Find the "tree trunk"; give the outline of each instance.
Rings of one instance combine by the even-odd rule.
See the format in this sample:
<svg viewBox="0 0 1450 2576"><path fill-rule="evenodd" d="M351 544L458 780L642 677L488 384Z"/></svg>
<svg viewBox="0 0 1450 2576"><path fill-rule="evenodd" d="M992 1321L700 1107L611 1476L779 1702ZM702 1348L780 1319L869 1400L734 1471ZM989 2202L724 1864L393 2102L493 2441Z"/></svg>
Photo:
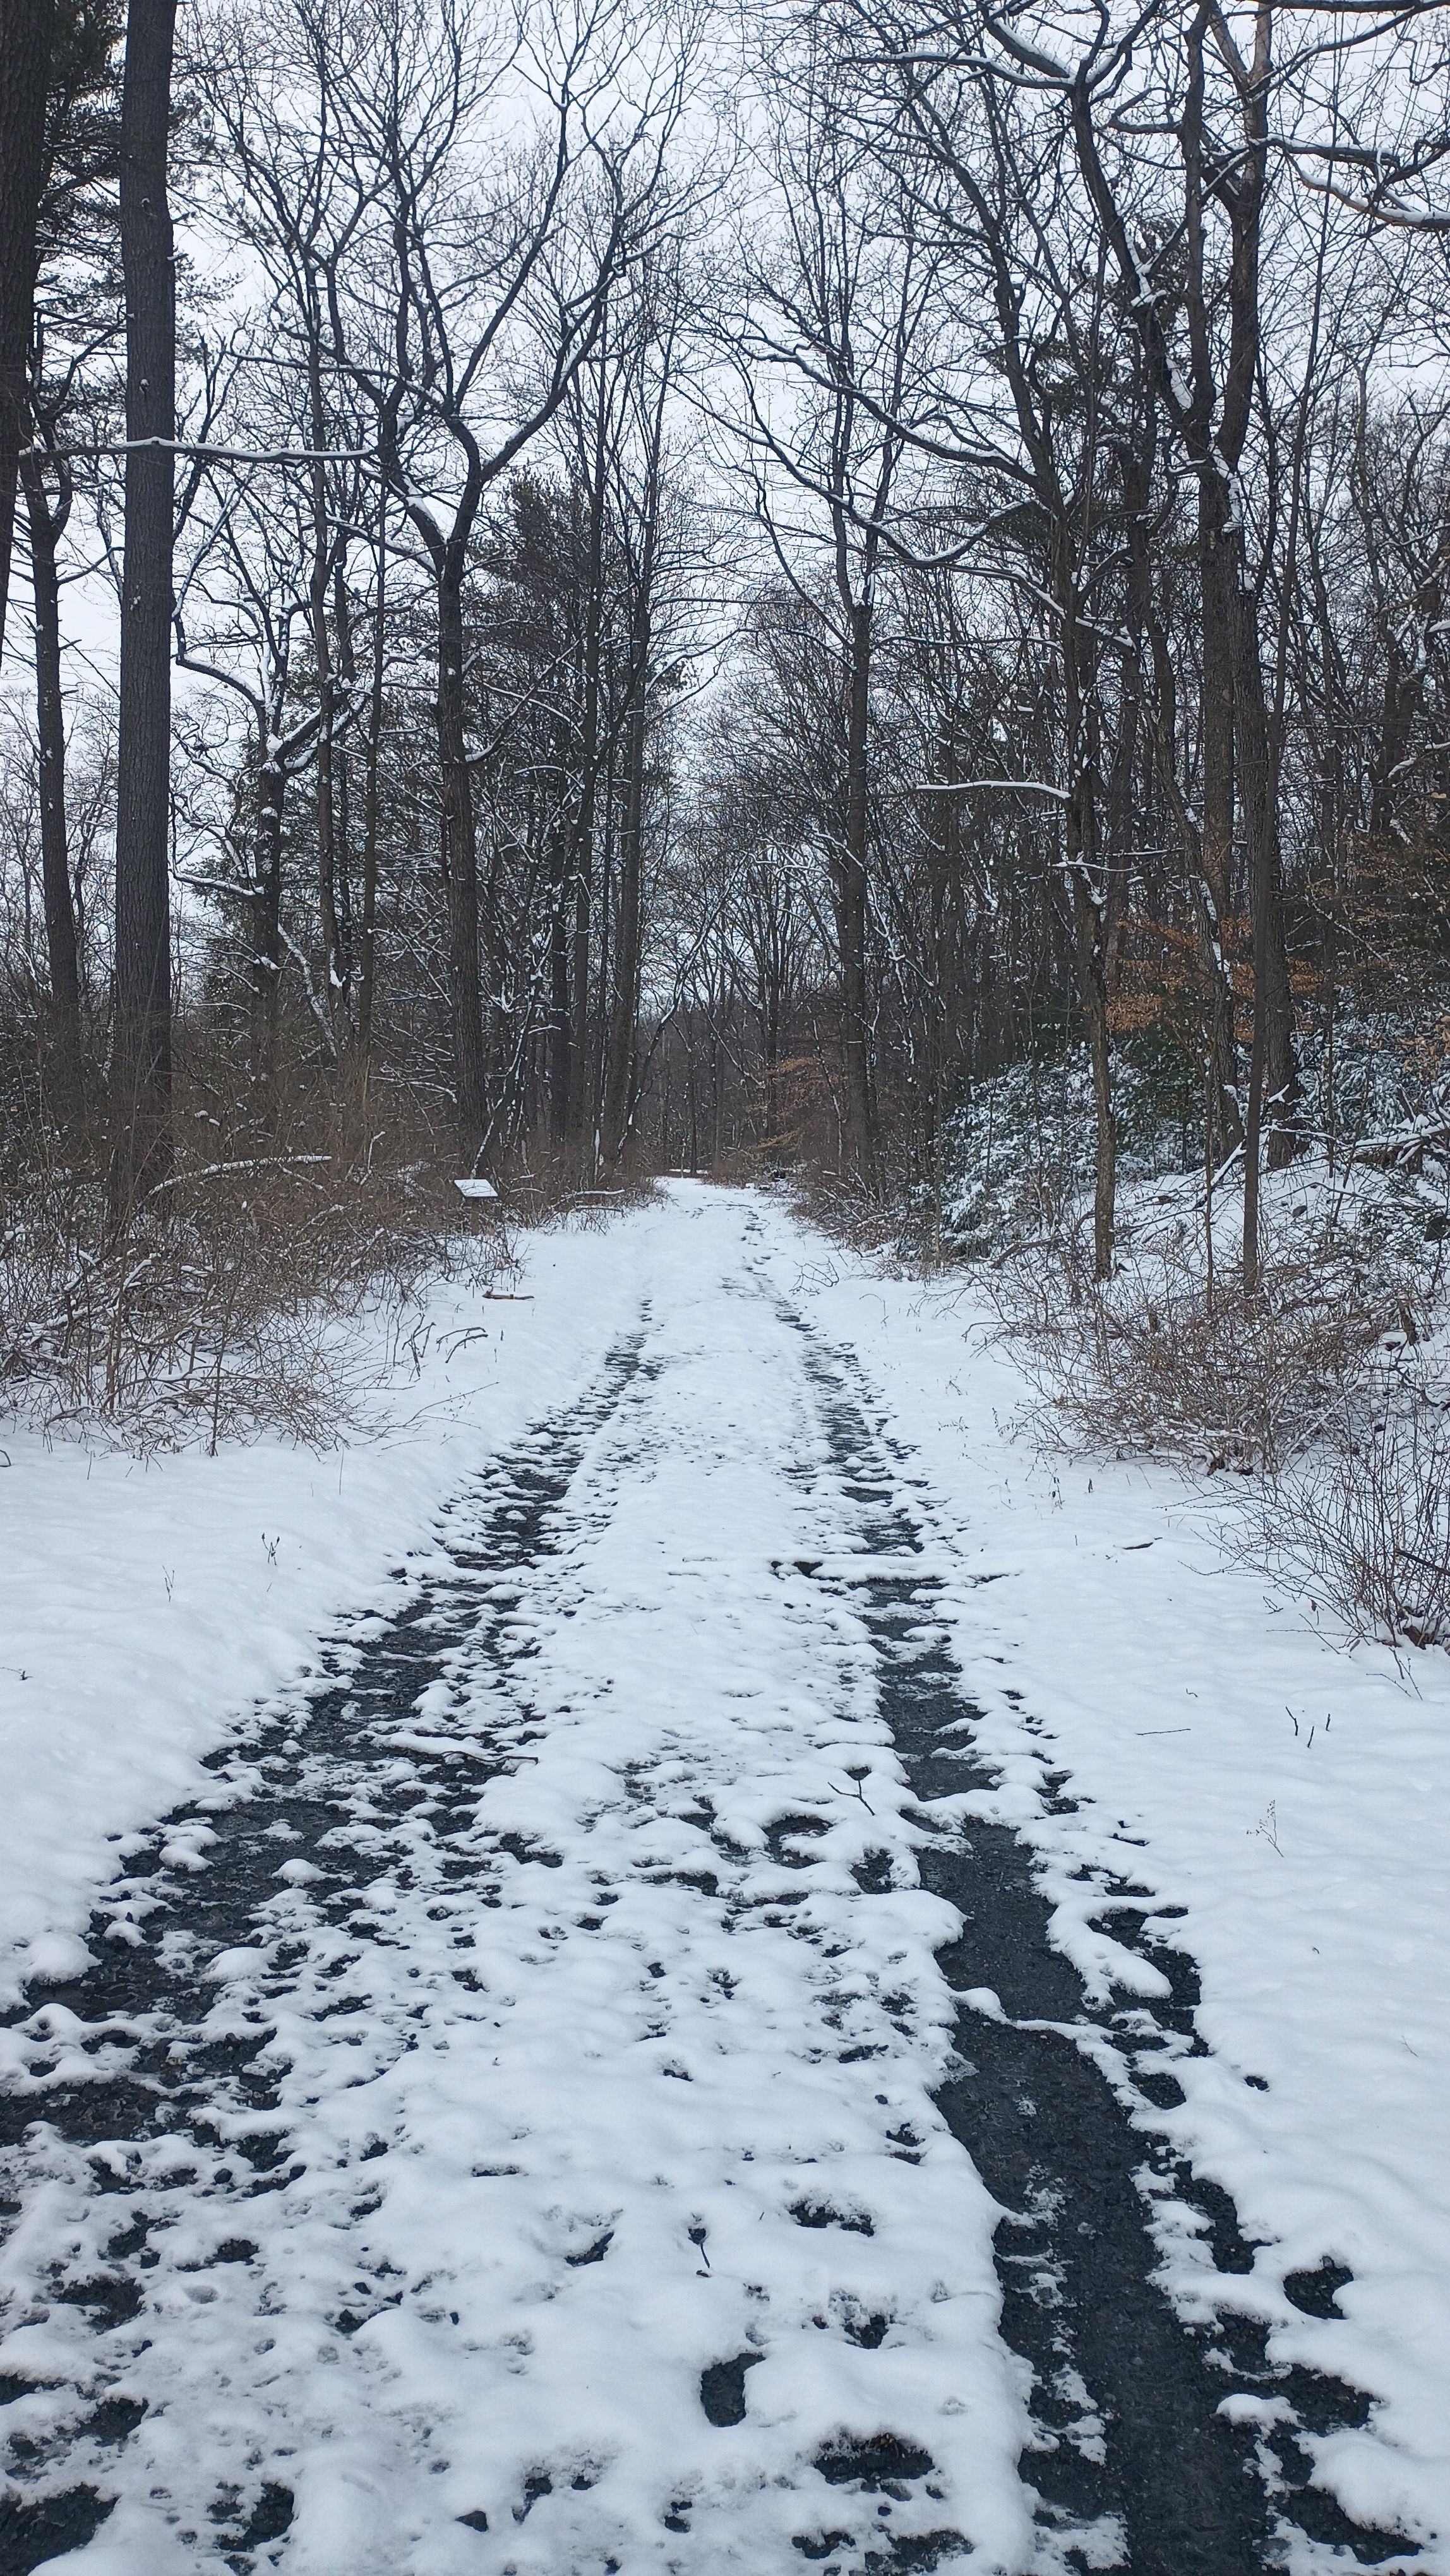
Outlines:
<svg viewBox="0 0 1450 2576"><path fill-rule="evenodd" d="M583 700L580 751L582 782L574 833L573 863L574 915L572 931L570 1073L565 1135L574 1154L582 1159L586 1135L592 1126L587 1098L589 1057L589 955L594 865L594 825L600 757L600 699L604 609L603 587L604 489L606 429L603 359L594 431L593 478L589 490L589 534L583 656Z"/></svg>
<svg viewBox="0 0 1450 2576"><path fill-rule="evenodd" d="M338 945L335 1007L344 1037L351 1031L355 969L351 829L351 777L348 753L348 732L344 730L340 741L332 745L334 784L334 906ZM357 656L345 561L335 564L333 578L336 675L346 711L355 699L358 677Z"/></svg>
<svg viewBox="0 0 1450 2576"><path fill-rule="evenodd" d="M1254 941L1254 1019L1262 1098L1259 1104L1268 1132L1267 1158L1270 1169L1284 1168L1298 1152L1297 1116L1301 1093L1293 1042L1293 1007L1287 953L1280 846L1269 723L1253 599L1241 579L1236 602L1235 639L1235 738Z"/></svg>
<svg viewBox="0 0 1450 2576"><path fill-rule="evenodd" d="M1230 808L1225 842L1220 821L1219 858L1211 863L1206 856L1208 798L1205 794L1205 829L1195 826L1178 776L1176 688L1168 642L1157 611L1150 598L1147 625L1154 666L1154 738L1160 786L1184 847L1200 965L1206 990L1206 1153L1215 1149L1220 1160L1243 1144L1243 1128L1238 1099L1238 1061L1232 989L1222 943L1230 878L1232 815L1232 776L1230 740Z"/></svg>
<svg viewBox="0 0 1450 2576"><path fill-rule="evenodd" d="M251 1069L258 1125L269 1133L276 1122L282 956L280 925L282 879L282 831L286 778L281 762L274 756L264 728L260 744L253 874L251 1012ZM280 713L269 719L274 730L280 728Z"/></svg>
<svg viewBox="0 0 1450 2576"><path fill-rule="evenodd" d="M563 861L557 878L550 920L550 1016L547 1078L551 1138L562 1149L568 1137L571 1088L572 1022L570 983L571 924L569 914L571 883L568 865L569 836L561 832L560 845Z"/></svg>
<svg viewBox="0 0 1450 2576"><path fill-rule="evenodd" d="M1204 875L1217 939L1225 923L1234 810L1238 806L1246 848L1256 961L1254 1053L1261 1100L1250 1102L1251 1160L1267 1086L1271 1165L1287 1162L1296 1150L1295 1114L1299 1098L1280 873L1274 770L1257 629L1257 602L1248 580L1238 478L1258 381L1261 344L1259 289L1262 207L1268 156L1273 16L1270 0L1258 0L1252 61L1246 66L1221 15L1202 0L1187 31L1189 81L1177 130L1185 164L1186 307L1192 358L1192 391L1184 392L1170 349L1159 299L1141 294L1137 252L1098 155L1092 89L1084 76L1074 87L1071 112L1079 165L1125 286L1160 406L1182 441L1199 480L1199 558L1203 623L1205 756ZM1228 279L1229 351L1215 416L1213 346L1203 271L1203 211L1210 192L1230 218L1231 255ZM1245 148L1228 161L1206 144L1203 51L1210 29L1238 90ZM1245 1206L1245 1267L1251 1272L1250 1224L1257 1221L1257 1170L1250 1173Z"/></svg>
<svg viewBox="0 0 1450 2576"><path fill-rule="evenodd" d="M315 819L317 838L318 916L324 959L324 982L330 1019L334 999L343 983L342 952L337 895L334 748L330 711L319 734L315 788ZM325 614L314 622L315 650L319 686L330 706L333 688L330 648Z"/></svg>
<svg viewBox="0 0 1450 2576"><path fill-rule="evenodd" d="M591 931L593 839L592 815L587 829L582 823L576 835L573 888L573 920L571 934L570 1003L571 1013L570 1066L566 1136L572 1152L581 1158L591 1123L588 1116L590 951Z"/></svg>
<svg viewBox="0 0 1450 2576"><path fill-rule="evenodd" d="M120 226L127 320L125 515L121 613L116 835L115 1014L110 1094L115 1135L110 1184L111 1221L124 1222L138 1196L164 1177L171 1157L171 1000L169 830L170 693L175 409L175 278L166 171L176 0L130 0L121 112Z"/></svg>
<svg viewBox="0 0 1450 2576"><path fill-rule="evenodd" d="M1095 1119L1094 1222L1094 1276L1101 1281L1112 1276L1115 1229L1116 1128L1112 1094L1111 1050L1105 953L1101 906L1080 869L1072 875L1074 928L1079 957L1079 980L1087 1017Z"/></svg>
<svg viewBox="0 0 1450 2576"><path fill-rule="evenodd" d="M1200 720L1202 748L1202 868L1218 922L1226 921L1231 909L1235 790L1234 735L1235 661L1233 635L1232 568L1222 541L1223 501L1216 478L1202 476L1198 493L1198 561L1202 653Z"/></svg>
<svg viewBox="0 0 1450 2576"><path fill-rule="evenodd" d="M310 631L322 719L317 748L315 799L319 924L323 954L323 986L328 1024L332 1023L335 1001L344 986L337 889L334 745L335 683L328 618L331 560L324 467L315 464L312 473L313 542L308 594ZM317 359L313 351L309 371L313 378L312 435L315 447L322 447L326 421L316 383Z"/></svg>
<svg viewBox="0 0 1450 2576"><path fill-rule="evenodd" d="M1088 756L1075 668L1074 635L1078 618L1075 608L1065 616L1069 752L1072 770L1064 833L1065 872L1070 890L1077 982L1088 1033L1095 1117L1094 1273L1101 1282L1112 1275L1115 1232L1116 1132L1113 1099L1104 902L1098 887L1097 817L1094 766Z"/></svg>
<svg viewBox="0 0 1450 2576"><path fill-rule="evenodd" d="M3 647L13 546L17 470L29 423L28 368L35 287L37 214L44 166L46 99L54 26L54 0L0 0L0 643Z"/></svg>
<svg viewBox="0 0 1450 2576"><path fill-rule="evenodd" d="M836 867L838 937L841 961L845 1086L850 1149L858 1174L869 1185L874 1176L874 1144L870 1070L867 966L868 878L868 747L872 640L870 601L861 601L851 609L847 709L847 771L844 845Z"/></svg>
<svg viewBox="0 0 1450 2576"><path fill-rule="evenodd" d="M473 1171L489 1138L479 953L479 904L475 821L466 751L461 590L462 565L451 547L438 578L438 682L437 727L442 796L442 858L447 890L449 941L449 993L452 1028L458 1155L462 1172Z"/></svg>
<svg viewBox="0 0 1450 2576"><path fill-rule="evenodd" d="M647 676L650 634L647 609L637 620L632 655L632 683L628 730L628 764L615 899L613 980L602 1111L603 1161L608 1166L617 1165L625 1149L633 1106L632 1092L636 1050L641 956L643 814L647 724Z"/></svg>
<svg viewBox="0 0 1450 2576"><path fill-rule="evenodd" d="M365 1086L370 1075L374 1027L376 958L376 911L378 868L379 774L385 677L386 496L380 502L377 582L365 784L358 978L357 1050Z"/></svg>
<svg viewBox="0 0 1450 2576"><path fill-rule="evenodd" d="M81 1067L80 993L77 932L70 872L66 803L66 749L61 664L57 546L68 516L69 494L64 480L56 512L48 505L39 460L29 459L21 469L29 527L34 604L37 724L40 774L42 878L52 1021L53 1080L63 1116L79 1104Z"/></svg>

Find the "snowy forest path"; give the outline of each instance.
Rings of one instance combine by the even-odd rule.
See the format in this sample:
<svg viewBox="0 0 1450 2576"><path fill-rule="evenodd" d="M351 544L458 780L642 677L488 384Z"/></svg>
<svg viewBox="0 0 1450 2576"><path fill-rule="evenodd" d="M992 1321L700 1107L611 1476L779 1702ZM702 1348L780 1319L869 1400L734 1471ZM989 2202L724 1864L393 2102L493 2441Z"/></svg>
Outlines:
<svg viewBox="0 0 1450 2576"><path fill-rule="evenodd" d="M1148 2198L1175 2193L1226 2273L1246 2264L1230 2204L1176 2168L1129 2113L1195 2038L1191 1962L1158 1947L1165 2003L1094 2013L1056 1952L1025 1847L955 1805L976 1784L971 1719L936 1604L944 1570L909 1469L861 1385L790 1307L745 1201L722 1198L671 1227L639 1317L587 1399L498 1457L378 1610L212 1759L216 1793L166 1820L104 1896L92 1973L36 2000L0 2034L4 2205L0 2576L68 2559L94 2576L272 2568L328 2576L778 2576L802 2562L859 2571L1133 2568L1137 2576L1240 2576L1402 2555L1307 2488L1294 2428L1329 2426L1358 2402L1329 2383L1275 2384L1277 2454L1216 2410L1226 2390L1265 2391L1262 2334L1190 2335L1154 2284Z"/></svg>

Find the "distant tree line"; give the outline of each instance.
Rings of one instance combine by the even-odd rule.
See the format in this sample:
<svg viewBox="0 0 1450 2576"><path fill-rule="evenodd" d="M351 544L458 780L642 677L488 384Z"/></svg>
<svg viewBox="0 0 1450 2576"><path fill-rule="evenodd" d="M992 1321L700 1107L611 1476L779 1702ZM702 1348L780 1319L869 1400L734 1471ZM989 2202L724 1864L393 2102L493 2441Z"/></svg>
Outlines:
<svg viewBox="0 0 1450 2576"><path fill-rule="evenodd" d="M0 1065L12 1180L40 1153L90 1160L115 1230L164 1184L185 1141L178 1103L197 1063L256 1153L299 1120L412 1120L461 1173L551 1168L588 1188L642 1165L811 1160L869 1200L930 1184L970 1087L1026 1054L1086 1048L1096 1116L1095 1265L1114 1261L1118 1069L1126 1051L1159 1064L1210 1172L1243 1175L1245 1282L1258 1261L1258 1177L1315 1143L1301 1050L1363 1006L1398 1009L1442 1052L1450 814L1449 62L1441 12L1174 3L1071 18L957 0L812 0L751 15L600 0L515 14L463 0L277 0L265 10L157 0L6 0L0 67L0 602L9 640L0 826Z"/></svg>

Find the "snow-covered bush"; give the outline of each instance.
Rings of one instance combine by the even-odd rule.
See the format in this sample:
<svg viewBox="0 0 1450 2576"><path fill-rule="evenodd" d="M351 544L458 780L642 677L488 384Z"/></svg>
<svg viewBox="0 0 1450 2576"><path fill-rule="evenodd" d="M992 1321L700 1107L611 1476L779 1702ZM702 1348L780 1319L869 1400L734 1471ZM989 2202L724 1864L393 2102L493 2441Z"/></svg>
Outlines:
<svg viewBox="0 0 1450 2576"><path fill-rule="evenodd" d="M1392 1236L1406 1259L1418 1260L1420 1246L1450 1237L1450 1060L1435 1033L1386 1014L1344 1014L1311 1022L1301 1034L1303 1163L1297 1169L1330 1178L1380 1242ZM1081 1047L1055 1059L1025 1059L976 1084L943 1126L937 1188L915 1191L909 1229L918 1238L928 1225L943 1254L993 1262L1025 1245L1057 1238L1089 1201L1094 1176L1095 1121L1088 1053ZM1191 1176L1200 1192L1203 1157L1201 1074L1169 1036L1136 1031L1114 1055L1114 1102L1118 1136L1119 1235L1126 1244L1154 1201L1138 1185ZM1231 1163L1218 1186L1219 1227L1230 1258L1241 1172ZM1360 1179L1371 1171L1383 1176L1368 1217Z"/></svg>
<svg viewBox="0 0 1450 2576"><path fill-rule="evenodd" d="M1115 1275L1102 1284L1092 1277L1090 1202L1092 1114L1085 1062L1001 1076L966 1127L952 1212L961 1248L991 1255L990 1293L1040 1402L1039 1423L1052 1439L1107 1455L1169 1457L1193 1474L1244 1478L1223 1527L1228 1544L1356 1636L1374 1636L1395 1646L1450 1643L1450 1249L1450 1090L1439 1050L1388 1018L1319 1029L1304 1049L1304 1153L1288 1169L1263 1176L1259 1284L1246 1297L1240 1268L1243 1191L1236 1167L1219 1176L1210 1200L1195 1135L1175 1141L1162 1090L1140 1064L1120 1085L1124 1138Z"/></svg>
<svg viewBox="0 0 1450 2576"><path fill-rule="evenodd" d="M976 1085L945 1125L940 1152L942 1249L969 1259L992 1259L1027 1240L1054 1233L1083 1192L1092 1187L1095 1127L1090 1068L1085 1048L1053 1061L1026 1059ZM1127 1182L1181 1171L1198 1155L1200 1127L1177 1050L1139 1039L1114 1065L1120 1177ZM913 1213L918 1224L926 1211L921 1199Z"/></svg>

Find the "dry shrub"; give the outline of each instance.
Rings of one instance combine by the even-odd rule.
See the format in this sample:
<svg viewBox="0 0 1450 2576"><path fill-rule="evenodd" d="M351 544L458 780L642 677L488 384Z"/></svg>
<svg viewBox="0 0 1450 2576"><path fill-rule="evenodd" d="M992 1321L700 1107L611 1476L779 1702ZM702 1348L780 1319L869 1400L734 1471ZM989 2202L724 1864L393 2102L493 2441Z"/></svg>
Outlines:
<svg viewBox="0 0 1450 2576"><path fill-rule="evenodd" d="M794 1213L807 1224L861 1254L880 1255L896 1249L901 1235L901 1204L869 1185L850 1169L840 1171L805 1165L778 1180Z"/></svg>
<svg viewBox="0 0 1450 2576"><path fill-rule="evenodd" d="M1240 1549L1285 1587L1328 1610L1355 1640L1373 1639L1396 1648L1450 1643L1450 1417L1428 1389L1405 1389L1387 1412L1338 1449L1324 1443L1300 1462L1250 1509Z"/></svg>
<svg viewBox="0 0 1450 2576"><path fill-rule="evenodd" d="M655 1192L655 1177L633 1158L589 1181L581 1178L579 1152L534 1140L526 1147L495 1159L493 1169L499 1189L501 1210L532 1230L568 1223L590 1230L601 1228L619 1212L648 1205Z"/></svg>
<svg viewBox="0 0 1450 2576"><path fill-rule="evenodd" d="M1450 1643L1450 1382L1428 1326L1423 1284L1384 1257L1369 1262L1347 1242L1321 1237L1312 1254L1266 1264L1259 1293L1249 1299L1232 1273L1207 1297L1201 1265L1179 1241L1130 1251L1110 1283L1094 1282L1083 1251L1071 1239L1017 1258L992 1275L998 1307L1056 1439L1111 1455L1168 1457L1202 1473L1234 1469L1248 1480L1217 1530L1225 1549L1331 1618L1353 1640L1374 1639L1396 1648Z"/></svg>
<svg viewBox="0 0 1450 2576"><path fill-rule="evenodd" d="M72 1427L141 1450L272 1433L327 1447L362 1426L370 1393L399 1356L430 1281L462 1273L487 1287L511 1260L505 1228L464 1209L432 1154L409 1158L376 1126L358 1153L342 1120L313 1120L258 1152L216 1151L218 1122L208 1114L200 1150L184 1118L173 1173L118 1229L109 1224L99 1154L12 1156L0 1182L0 1388L15 1412L51 1431Z"/></svg>
<svg viewBox="0 0 1450 2576"><path fill-rule="evenodd" d="M778 1190L799 1220L856 1252L879 1259L913 1258L906 1245L912 1230L909 1213L916 1176L901 1136L888 1130L876 1136L872 1171L866 1176L851 1166L805 1161L791 1166L775 1162L768 1147L734 1157L721 1176Z"/></svg>
<svg viewBox="0 0 1450 2576"><path fill-rule="evenodd" d="M1260 1290L1249 1299L1231 1274L1208 1297L1201 1267L1178 1243L1129 1252L1111 1281L1096 1283L1080 1238L1074 1236L1019 1256L992 1274L989 1283L1000 1315L1058 1434L1072 1444L1118 1455L1166 1455L1206 1469L1273 1473L1342 1423L1370 1357L1404 1303L1349 1256L1288 1259L1265 1265Z"/></svg>

